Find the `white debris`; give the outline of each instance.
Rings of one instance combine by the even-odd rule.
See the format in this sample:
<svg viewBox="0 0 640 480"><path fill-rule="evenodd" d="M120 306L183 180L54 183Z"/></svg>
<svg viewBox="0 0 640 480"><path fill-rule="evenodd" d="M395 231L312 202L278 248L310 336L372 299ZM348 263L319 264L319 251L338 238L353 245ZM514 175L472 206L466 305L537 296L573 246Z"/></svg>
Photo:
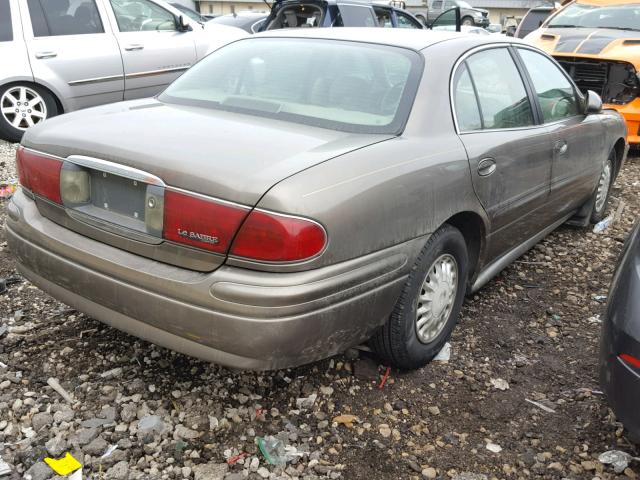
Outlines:
<svg viewBox="0 0 640 480"><path fill-rule="evenodd" d="M555 410L551 409L551 408L546 406L543 404L529 399L525 399L525 401L549 413L556 413Z"/></svg>
<svg viewBox="0 0 640 480"><path fill-rule="evenodd" d="M499 390L500 390L504 391L509 389L509 385L507 381L503 379L499 378L495 379L491 379L490 382L493 387Z"/></svg>
<svg viewBox="0 0 640 480"><path fill-rule="evenodd" d="M437 361L441 362L446 363L450 360L451 352L451 345L448 341L440 351L433 359L433 361Z"/></svg>
<svg viewBox="0 0 640 480"><path fill-rule="evenodd" d="M63 397L63 399L69 403L73 403L73 398L59 383L57 379L51 377L47 380L47 384L58 393Z"/></svg>
<svg viewBox="0 0 640 480"><path fill-rule="evenodd" d="M490 442L486 444L486 449L494 453L499 453L502 451L502 447L500 445L493 443Z"/></svg>

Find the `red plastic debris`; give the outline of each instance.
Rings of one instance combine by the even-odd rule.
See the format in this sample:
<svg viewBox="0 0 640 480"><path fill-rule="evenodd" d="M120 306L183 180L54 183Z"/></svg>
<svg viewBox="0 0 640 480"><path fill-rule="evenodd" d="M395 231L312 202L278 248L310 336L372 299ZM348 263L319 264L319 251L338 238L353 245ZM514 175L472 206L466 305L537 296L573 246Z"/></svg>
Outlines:
<svg viewBox="0 0 640 480"><path fill-rule="evenodd" d="M390 367L386 367L386 369L379 386L378 388L381 390L383 389L389 377L391 372L391 368Z"/></svg>
<svg viewBox="0 0 640 480"><path fill-rule="evenodd" d="M239 454L229 458L226 462L229 465L233 465L239 461L240 460L250 455L246 452L242 452Z"/></svg>

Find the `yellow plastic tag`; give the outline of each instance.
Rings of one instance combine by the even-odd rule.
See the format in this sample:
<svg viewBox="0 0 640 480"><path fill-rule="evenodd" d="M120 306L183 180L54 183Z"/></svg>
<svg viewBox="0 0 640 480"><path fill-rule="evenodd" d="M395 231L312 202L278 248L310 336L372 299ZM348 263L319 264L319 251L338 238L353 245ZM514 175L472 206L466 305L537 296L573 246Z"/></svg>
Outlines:
<svg viewBox="0 0 640 480"><path fill-rule="evenodd" d="M68 451L63 458L59 459L55 459L47 457L44 460L50 467L55 473L61 476L65 476L77 470L83 466L71 455Z"/></svg>

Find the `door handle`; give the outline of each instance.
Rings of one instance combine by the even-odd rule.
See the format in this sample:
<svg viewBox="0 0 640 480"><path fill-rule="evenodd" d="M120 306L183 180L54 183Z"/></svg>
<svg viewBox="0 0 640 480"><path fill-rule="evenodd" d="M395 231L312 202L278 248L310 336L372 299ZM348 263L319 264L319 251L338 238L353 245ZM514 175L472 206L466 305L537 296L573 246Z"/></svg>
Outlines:
<svg viewBox="0 0 640 480"><path fill-rule="evenodd" d="M35 53L35 57L38 59L42 59L53 58L57 56L57 53L52 51L42 51L44 52L39 52Z"/></svg>
<svg viewBox="0 0 640 480"><path fill-rule="evenodd" d="M495 160L492 158L485 158L479 161L477 169L480 176L488 176L492 174L496 171L497 167Z"/></svg>
<svg viewBox="0 0 640 480"><path fill-rule="evenodd" d="M127 45L123 48L127 51L136 51L145 49L143 44L130 44L128 45Z"/></svg>
<svg viewBox="0 0 640 480"><path fill-rule="evenodd" d="M560 141L555 144L555 152L559 155L563 155L567 153L568 149L568 145L566 141Z"/></svg>

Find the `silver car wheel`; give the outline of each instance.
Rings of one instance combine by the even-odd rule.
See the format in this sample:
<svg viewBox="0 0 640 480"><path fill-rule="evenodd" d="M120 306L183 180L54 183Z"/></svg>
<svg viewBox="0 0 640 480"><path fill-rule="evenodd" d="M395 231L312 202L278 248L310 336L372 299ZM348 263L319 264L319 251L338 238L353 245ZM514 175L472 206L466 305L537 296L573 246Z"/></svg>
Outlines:
<svg viewBox="0 0 640 480"><path fill-rule="evenodd" d="M609 191L611 179L612 169L611 161L607 161L604 167L599 181L597 190L596 197L595 207L597 212L600 212L604 207Z"/></svg>
<svg viewBox="0 0 640 480"><path fill-rule="evenodd" d="M416 330L418 339L423 343L430 343L442 332L448 320L456 299L458 280L458 266L454 257L449 254L443 254L435 260L429 269L417 300L416 317Z"/></svg>
<svg viewBox="0 0 640 480"><path fill-rule="evenodd" d="M21 130L25 130L43 121L47 118L47 108L44 100L40 94L31 88L23 86L16 86L6 90L0 99L0 111L4 120L15 128Z"/></svg>

